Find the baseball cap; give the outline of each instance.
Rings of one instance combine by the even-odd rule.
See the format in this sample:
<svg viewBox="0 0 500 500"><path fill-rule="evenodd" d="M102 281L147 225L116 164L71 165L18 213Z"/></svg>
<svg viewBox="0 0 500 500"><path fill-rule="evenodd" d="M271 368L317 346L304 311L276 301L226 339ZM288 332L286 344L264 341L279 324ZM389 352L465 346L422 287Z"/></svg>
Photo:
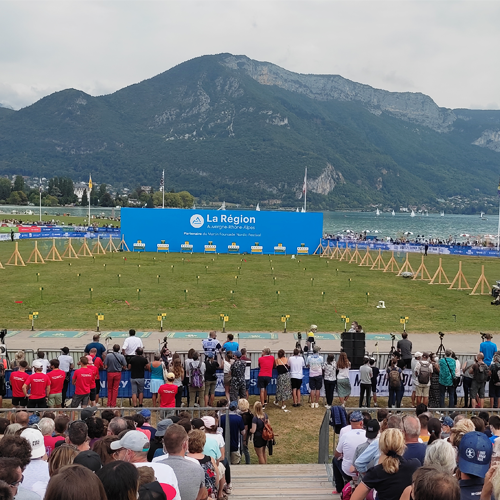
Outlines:
<svg viewBox="0 0 500 500"><path fill-rule="evenodd" d="M40 360L36 360L34 361L32 366L37 369L43 368L43 364Z"/></svg>
<svg viewBox="0 0 500 500"><path fill-rule="evenodd" d="M87 356L88 363L89 365L93 365L94 363L93 364L93 359L91 355L87 355L86 358Z"/></svg>
<svg viewBox="0 0 500 500"><path fill-rule="evenodd" d="M38 423L40 420L39 416L35 415L37 414L33 414L29 416L28 425L30 425L30 426L38 424Z"/></svg>
<svg viewBox="0 0 500 500"><path fill-rule="evenodd" d="M492 453L492 445L487 436L483 433L475 431L465 434L460 442L459 449L458 466L460 471L464 473L479 477L484 478L489 469Z"/></svg>
<svg viewBox="0 0 500 500"><path fill-rule="evenodd" d="M151 412L150 410L145 408L139 412L145 419L147 419L151 417Z"/></svg>
<svg viewBox="0 0 500 500"><path fill-rule="evenodd" d="M136 452L146 452L150 449L150 444L149 440L145 434L139 431L135 430L131 430L124 435L120 440L110 443L111 450L117 450L123 448Z"/></svg>
<svg viewBox="0 0 500 500"><path fill-rule="evenodd" d="M368 439L372 439L376 438L380 429L380 425L378 421L379 420L373 419L367 423L366 430L366 436Z"/></svg>
<svg viewBox="0 0 500 500"><path fill-rule="evenodd" d="M449 428L453 427L454 423L453 419L450 418L452 417L447 416L443 416L441 420L442 424L451 427Z"/></svg>
<svg viewBox="0 0 500 500"><path fill-rule="evenodd" d="M416 353L415 351L415 356L414 354L415 358L417 358L422 357L422 353L417 351Z"/></svg>
<svg viewBox="0 0 500 500"><path fill-rule="evenodd" d="M167 500L173 500L177 494L175 488L169 485L162 483L157 482L159 481L154 481L140 486L139 491L139 497L143 500L157 500L166 497Z"/></svg>
<svg viewBox="0 0 500 500"><path fill-rule="evenodd" d="M359 411L355 411L351 413L350 418L350 422L359 422L363 420L363 416L361 412Z"/></svg>
<svg viewBox="0 0 500 500"><path fill-rule="evenodd" d="M312 330L319 328L316 326L318 325L312 324L310 328Z"/></svg>
<svg viewBox="0 0 500 500"><path fill-rule="evenodd" d="M81 465L89 469L94 472L96 472L102 468L102 462L100 456L95 452L91 450L88 450L78 453L74 459L73 463Z"/></svg>
<svg viewBox="0 0 500 500"><path fill-rule="evenodd" d="M81 412L81 420L85 420L90 417L94 415L97 411L97 407L85 407Z"/></svg>
<svg viewBox="0 0 500 500"><path fill-rule="evenodd" d="M175 374L173 372L169 372L167 375L167 379L170 380L174 380L175 378Z"/></svg>
<svg viewBox="0 0 500 500"><path fill-rule="evenodd" d="M20 435L24 438L30 443L31 447L31 459L35 459L43 457L46 453L43 435L38 429L31 428L27 428L22 431Z"/></svg>
<svg viewBox="0 0 500 500"><path fill-rule="evenodd" d="M229 409L232 410L234 410L238 408L238 402L236 401L232 401L229 405Z"/></svg>
<svg viewBox="0 0 500 500"><path fill-rule="evenodd" d="M204 427L205 426L204 421L200 418L195 418L191 420L191 424L193 429L200 429Z"/></svg>
<svg viewBox="0 0 500 500"><path fill-rule="evenodd" d="M208 352L207 353L206 351L205 356L209 358L213 358L214 356L214 352L210 351Z"/></svg>
<svg viewBox="0 0 500 500"><path fill-rule="evenodd" d="M213 417L209 416L203 416L202 419L206 428L211 428L216 425L215 420Z"/></svg>
<svg viewBox="0 0 500 500"><path fill-rule="evenodd" d="M234 353L235 357L240 358L241 358L242 354L239 350Z"/></svg>
<svg viewBox="0 0 500 500"><path fill-rule="evenodd" d="M165 419L158 422L157 427L157 431L154 436L163 437L168 427L174 423L171 419Z"/></svg>

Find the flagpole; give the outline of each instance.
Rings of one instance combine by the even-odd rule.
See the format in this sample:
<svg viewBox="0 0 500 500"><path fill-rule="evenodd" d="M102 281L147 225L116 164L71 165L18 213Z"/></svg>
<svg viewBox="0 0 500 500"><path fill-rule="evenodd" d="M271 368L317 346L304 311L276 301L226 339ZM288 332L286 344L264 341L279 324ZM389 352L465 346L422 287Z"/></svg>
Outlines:
<svg viewBox="0 0 500 500"><path fill-rule="evenodd" d="M306 212L307 202L307 166L305 169L304 188L304 212Z"/></svg>
<svg viewBox="0 0 500 500"><path fill-rule="evenodd" d="M164 189L165 191L164 174L164 170L163 168L162 177L162 197L163 199L162 204L162 208L166 207L165 206Z"/></svg>
<svg viewBox="0 0 500 500"><path fill-rule="evenodd" d="M500 199L499 202L499 220L497 234L497 252L499 252L500 250Z"/></svg>
<svg viewBox="0 0 500 500"><path fill-rule="evenodd" d="M42 216L41 201L42 187L41 182L41 178L39 181L39 219L41 223L42 221Z"/></svg>
<svg viewBox="0 0 500 500"><path fill-rule="evenodd" d="M91 194L92 186L91 173L89 176L89 181L88 204L88 227L90 227L91 223L90 212Z"/></svg>

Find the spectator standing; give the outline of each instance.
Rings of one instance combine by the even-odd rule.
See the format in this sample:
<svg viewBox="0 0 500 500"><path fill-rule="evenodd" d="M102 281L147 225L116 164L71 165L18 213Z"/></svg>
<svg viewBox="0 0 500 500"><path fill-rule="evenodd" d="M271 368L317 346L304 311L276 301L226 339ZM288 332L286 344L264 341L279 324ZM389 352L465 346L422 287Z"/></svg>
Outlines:
<svg viewBox="0 0 500 500"><path fill-rule="evenodd" d="M188 451L188 435L185 429L181 425L173 424L168 427L165 433L164 440L164 449L168 453L168 457L158 462L170 466L174 472L178 482L179 491L180 495L183 500L199 500L207 498L207 491L205 485L205 476L204 471L199 463L185 457Z"/></svg>
<svg viewBox="0 0 500 500"><path fill-rule="evenodd" d="M230 351L234 353L239 350L239 343L234 341L234 335L232 334L228 334L227 336L227 340L223 345L223 349L227 351Z"/></svg>
<svg viewBox="0 0 500 500"><path fill-rule="evenodd" d="M43 498L50 478L43 435L38 429L28 428L21 432L20 436L29 442L31 449L30 463L26 467L24 471L23 487L32 491L38 494Z"/></svg>
<svg viewBox="0 0 500 500"><path fill-rule="evenodd" d="M153 407L156 407L158 390L160 386L164 384L165 380L163 375L164 371L164 365L161 360L161 356L159 352L154 353L154 361L150 365L151 375L150 386L150 390L152 394L152 403Z"/></svg>
<svg viewBox="0 0 500 500"><path fill-rule="evenodd" d="M37 359L33 361L32 365L32 369L34 369L34 366L35 362L41 363L42 367L42 373L47 374L48 369L50 368L50 364L48 360L46 359L45 358L45 352L39 350L37 353Z"/></svg>
<svg viewBox="0 0 500 500"><path fill-rule="evenodd" d="M166 383L161 386L158 390L158 394L160 398L160 408L175 408L175 397L178 391L178 387L174 383L175 375L170 371L167 375L167 379ZM163 415L162 418L166 418Z"/></svg>
<svg viewBox="0 0 500 500"><path fill-rule="evenodd" d="M77 408L80 404L81 407L88 406L90 398L90 392L93 381L95 385L95 374L94 370L88 367L88 358L84 356L80 358L80 364L81 368L76 370L73 375L72 381L75 386L75 393L72 400L71 405L72 408Z"/></svg>
<svg viewBox="0 0 500 500"><path fill-rule="evenodd" d="M59 363L59 368L65 372L65 378L63 386L62 397L62 405L64 408L67 395L67 391L71 377L71 372L74 368L74 362L73 357L69 355L69 348L64 346L61 350L62 354L58 357Z"/></svg>
<svg viewBox="0 0 500 500"><path fill-rule="evenodd" d="M219 367L218 361L214 358L216 354L210 350L205 356L205 384L204 403L206 407L213 406L214 399L215 395L215 391L217 383L217 370Z"/></svg>
<svg viewBox="0 0 500 500"><path fill-rule="evenodd" d="M230 464L239 464L241 461L241 454L240 449L241 437L245 437L245 427L243 419L237 412L238 406L237 401L232 401L229 406L230 439ZM222 427L224 440L226 438L225 434L226 426L226 415L224 412L220 418L220 427Z"/></svg>
<svg viewBox="0 0 500 500"><path fill-rule="evenodd" d="M308 332L307 333L307 340L306 342L307 346L307 350L309 353L311 349L315 342L315 332L316 334L318 328L316 324L312 324Z"/></svg>
<svg viewBox="0 0 500 500"><path fill-rule="evenodd" d="M217 339L217 336L216 331L211 331L208 338L202 340L202 345L205 356L206 355L211 351L214 355L214 359L216 356L217 352L221 349L221 345Z"/></svg>
<svg viewBox="0 0 500 500"><path fill-rule="evenodd" d="M279 349L275 363L275 364L278 375L276 393L274 404L281 407L283 410L286 409L286 401L292 397L291 383L290 380L288 360L283 349Z"/></svg>
<svg viewBox="0 0 500 500"><path fill-rule="evenodd" d="M26 371L28 364L25 360L21 360L18 364L18 370L12 372L10 378L10 382L12 393L12 405L16 408L26 408L28 404L28 399L23 391L23 387L29 377Z"/></svg>
<svg viewBox="0 0 500 500"><path fill-rule="evenodd" d="M112 408L116 407L116 404L121 377L122 370L127 368L127 365L125 357L119 353L120 347L117 343L113 347L113 351L104 359L104 367L107 372L108 403L107 406Z"/></svg>
<svg viewBox="0 0 500 500"><path fill-rule="evenodd" d="M189 391L189 395L190 403L195 406L198 406L204 402L205 386L205 364L200 361L198 352L194 352L192 358L190 366L189 377L190 382ZM196 402L198 399L199 403Z"/></svg>
<svg viewBox="0 0 500 500"><path fill-rule="evenodd" d="M405 415L402 419L402 425L405 441L406 448L404 452L403 457L407 460L415 458L419 460L421 466L424 464L425 455L427 447L424 443L419 442L419 438L421 430L420 422L418 418L411 415Z"/></svg>
<svg viewBox="0 0 500 500"><path fill-rule="evenodd" d="M464 408L472 408L472 402L471 391L472 387L473 375L468 370L476 363L475 357L470 357L464 361L462 366L463 376L462 381L463 385L464 397Z"/></svg>
<svg viewBox="0 0 500 500"><path fill-rule="evenodd" d="M431 383L430 387L429 396L429 407L434 408L440 408L440 387L439 380L440 376L439 359L437 356L432 353L430 355L430 360L432 367Z"/></svg>
<svg viewBox="0 0 500 500"><path fill-rule="evenodd" d="M349 372L351 364L349 361L345 352L341 352L337 364L338 371L337 376L337 390L341 405L345 407L347 401L351 392L351 386L349 376Z"/></svg>
<svg viewBox="0 0 500 500"><path fill-rule="evenodd" d="M363 407L364 400L366 395L366 407L370 409L371 394L372 380L373 373L369 363L369 357L364 357L363 364L360 368L359 372L360 374L360 391L359 406Z"/></svg>
<svg viewBox="0 0 500 500"><path fill-rule="evenodd" d="M50 391L50 380L48 376L43 373L43 365L39 360L35 360L33 363L34 372L27 378L23 387L23 392L26 398L28 398L28 388L30 388L30 392L28 406L31 408L47 408L47 397Z"/></svg>
<svg viewBox="0 0 500 500"><path fill-rule="evenodd" d="M259 401L254 402L253 412L254 416L252 420L252 425L250 432L253 436L254 449L258 458L259 464L266 464L267 462L266 453L267 441L263 439L262 432L264 428L265 423L269 421L267 414L263 410L263 404Z"/></svg>
<svg viewBox="0 0 500 500"><path fill-rule="evenodd" d="M488 367L484 360L484 356L481 352L476 355L476 362L469 368L469 372L472 376L471 395L472 408L476 408L478 404L477 398L479 398L479 408L484 408L485 387L488 375Z"/></svg>
<svg viewBox="0 0 500 500"><path fill-rule="evenodd" d="M389 389L388 408L393 408L395 404L398 409L400 407L398 395L401 389L402 373L402 369L397 366L397 359L393 358L390 363L390 366L386 370L388 381Z"/></svg>
<svg viewBox="0 0 500 500"><path fill-rule="evenodd" d="M13 496L17 500L41 500L41 497L37 494L27 489L22 487L23 475L22 469L23 465L20 459L16 457L2 457L0 460L0 480L8 484L8 486Z"/></svg>
<svg viewBox="0 0 500 500"><path fill-rule="evenodd" d="M23 360L25 360L25 351L23 350L18 350L15 355L15 359L11 361L10 366L11 369L13 370L17 370L19 367L19 362Z"/></svg>
<svg viewBox="0 0 500 500"><path fill-rule="evenodd" d="M129 336L124 342L122 349L122 353L126 358L128 363L128 357L135 355L137 349L144 347L141 339L136 336L136 331L133 329L129 329Z"/></svg>
<svg viewBox="0 0 500 500"><path fill-rule="evenodd" d="M494 354L498 351L496 344L492 342L492 335L488 333L484 335L484 341L480 345L479 352L483 354L484 361L489 367L492 362Z"/></svg>
<svg viewBox="0 0 500 500"><path fill-rule="evenodd" d="M411 366L412 378L411 376L412 386L411 401L412 407L416 407L416 395L417 379L415 375L415 368L416 364L420 361L422 357L422 353L418 352L416 352L412 360L411 361Z"/></svg>
<svg viewBox="0 0 500 500"><path fill-rule="evenodd" d="M323 367L323 372L325 388L326 403L325 406L328 410L332 406L333 402L334 392L336 385L336 373L337 365L333 354L329 354L325 363Z"/></svg>
<svg viewBox="0 0 500 500"><path fill-rule="evenodd" d="M371 357L370 360L370 366L372 370L372 376L371 380L372 388L372 395L374 403L374 407L377 407L377 386L380 369L376 366L375 362L375 358Z"/></svg>
<svg viewBox="0 0 500 500"><path fill-rule="evenodd" d="M241 451L245 458L245 462L248 466L251 462L250 456L248 448L249 443L250 431L252 424L253 415L249 410L249 404L248 400L244 399L240 399L238 402L238 409L241 416L243 420L245 427L245 433L242 437L241 444Z"/></svg>
<svg viewBox="0 0 500 500"><path fill-rule="evenodd" d="M97 356L97 348L91 348L90 353L91 358L96 376L95 381L96 386L95 387L95 400L94 398L95 405L99 406L99 401L101 385L100 380L100 372L104 370L104 364L102 359ZM91 395L91 402L92 400L92 393Z"/></svg>
<svg viewBox="0 0 500 500"><path fill-rule="evenodd" d="M429 394L433 369L429 359L429 354L425 351L416 363L413 372L416 385L416 401L417 405L422 403L428 406L429 398Z"/></svg>
<svg viewBox="0 0 500 500"><path fill-rule="evenodd" d="M102 360L105 358L107 350L105 346L100 342L100 333L98 333L93 335L93 342L86 345L84 349L85 354L92 354L91 351L92 349L96 349L96 355Z"/></svg>
<svg viewBox="0 0 500 500"><path fill-rule="evenodd" d="M320 393L323 383L323 358L319 354L320 350L319 346L315 345L313 349L313 354L308 357L307 366L309 369L309 385L311 397L311 408L319 408L319 401Z"/></svg>
<svg viewBox="0 0 500 500"><path fill-rule="evenodd" d="M461 494L461 499L467 500L479 497L483 488L484 478L490 467L490 463L492 454L492 445L487 436L483 433L474 431L465 434L460 442L458 456L458 468L460 472L460 478L459 483Z"/></svg>
<svg viewBox="0 0 500 500"><path fill-rule="evenodd" d="M128 364L128 368L131 372L132 403L134 407L142 407L143 405L145 378L145 370L150 367L148 360L144 357L142 348L137 348L135 355L129 358Z"/></svg>
<svg viewBox="0 0 500 500"><path fill-rule="evenodd" d="M353 411L350 416L351 430L340 436L333 460L333 471L335 480L336 490L333 494L341 493L346 483L352 479L352 472L351 468L357 447L366 441L366 433L363 427L363 416L360 411Z"/></svg>
<svg viewBox="0 0 500 500"><path fill-rule="evenodd" d="M494 408L498 408L498 404L500 396L500 352L496 352L495 354L489 370L491 374L489 389L490 402L490 406ZM465 377L465 371L464 374Z"/></svg>
<svg viewBox="0 0 500 500"><path fill-rule="evenodd" d="M407 369L411 369L412 353L412 342L408 338L408 333L403 331L402 339L397 342L397 350L401 358L404 362Z"/></svg>
<svg viewBox="0 0 500 500"><path fill-rule="evenodd" d="M249 395L250 384L251 378L251 359L246 355L247 353L247 349L242 347L241 351L242 355L241 359L245 362L245 375L246 395L246 399L248 399Z"/></svg>
<svg viewBox="0 0 500 500"><path fill-rule="evenodd" d="M447 349L445 352L445 357L439 360L439 374L440 396L440 407L444 409L446 392L448 392L449 400L449 408L455 408L454 393L454 381L456 362L451 356L451 350Z"/></svg>
<svg viewBox="0 0 500 500"><path fill-rule="evenodd" d="M245 399L246 394L245 375L246 364L242 359L241 361L242 354L239 350L234 353L236 359L235 360L231 367L230 397L230 401L236 401L241 398L241 399Z"/></svg>
<svg viewBox="0 0 500 500"><path fill-rule="evenodd" d="M234 354L230 351L226 351L225 354L222 365L223 371L223 377L226 400L230 400L231 375L231 366L234 362Z"/></svg>
<svg viewBox="0 0 500 500"><path fill-rule="evenodd" d="M62 405L62 393L65 380L66 374L63 370L59 369L59 359L54 359L50 361L50 366L51 370L48 375L50 382L50 389L48 399L48 407L52 408L55 407L60 408Z"/></svg>
<svg viewBox="0 0 500 500"><path fill-rule="evenodd" d="M303 376L303 369L305 366L304 358L300 354L299 348L295 348L292 355L288 361L290 369L291 386L292 390L293 403L292 407L297 407L301 406L301 388Z"/></svg>
<svg viewBox="0 0 500 500"><path fill-rule="evenodd" d="M264 347L261 357L259 357L258 361L259 369L258 382L258 386L260 393L260 402L262 406L262 409L265 409L267 401L267 387L271 381L272 377L272 373L274 366L274 358L271 354L270 348Z"/></svg>
<svg viewBox="0 0 500 500"><path fill-rule="evenodd" d="M176 403L176 407L182 407L182 398L184 386L183 385L183 381L185 376L185 372L182 366L182 362L179 356L178 358L173 359L171 372L175 374L174 384L178 387L178 391L175 398ZM189 397L189 391L188 394Z"/></svg>

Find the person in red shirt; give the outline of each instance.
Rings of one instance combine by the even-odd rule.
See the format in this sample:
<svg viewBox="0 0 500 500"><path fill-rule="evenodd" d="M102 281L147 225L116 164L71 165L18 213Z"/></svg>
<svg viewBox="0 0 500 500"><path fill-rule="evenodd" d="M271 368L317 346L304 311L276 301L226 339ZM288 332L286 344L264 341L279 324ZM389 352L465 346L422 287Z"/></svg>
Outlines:
<svg viewBox="0 0 500 500"><path fill-rule="evenodd" d="M160 408L175 408L175 397L179 388L172 382L176 379L174 373L170 372L167 375L167 383L161 385L158 390L158 394L160 398ZM164 415L162 418L166 418Z"/></svg>
<svg viewBox="0 0 500 500"><path fill-rule="evenodd" d="M28 369L28 363L24 360L18 361L18 370L12 372L10 378L10 382L12 393L12 405L17 408L26 408L28 404L28 399L25 395L23 391L23 387L27 380L29 376L26 372L27 367Z"/></svg>
<svg viewBox="0 0 500 500"><path fill-rule="evenodd" d="M101 386L100 381L100 370L104 370L104 366L103 361L97 354L97 348L92 348L89 353L92 358L93 364L95 368L96 372L96 379L95 402L95 406L98 406L99 402L99 395ZM92 400L92 392L91 394L91 402Z"/></svg>
<svg viewBox="0 0 500 500"><path fill-rule="evenodd" d="M262 356L258 358L259 369L260 367L258 378L258 387L260 391L260 401L264 409L266 407L267 397L267 387L271 381L272 377L272 372L274 367L275 361L274 356L271 355L270 348L266 347L262 351Z"/></svg>
<svg viewBox="0 0 500 500"><path fill-rule="evenodd" d="M33 365L34 372L30 375L23 386L23 392L26 398L28 395L28 387L30 387L30 392L28 406L30 408L46 408L47 406L46 397L48 396L50 389L50 380L48 376L42 372L44 365L38 360L34 360Z"/></svg>
<svg viewBox="0 0 500 500"><path fill-rule="evenodd" d="M47 374L51 382L51 386L48 399L48 406L51 408L55 407L60 408L62 405L62 394L64 382L66 375L64 371L59 369L59 359L52 359L50 362L50 367L51 371Z"/></svg>
<svg viewBox="0 0 500 500"><path fill-rule="evenodd" d="M96 406L96 380L99 375L98 369L95 367L92 359L90 355L87 358L89 362L88 365L88 369L92 371L93 373L93 377L91 381L90 388L90 393L89 397L90 401L90 406Z"/></svg>
<svg viewBox="0 0 500 500"><path fill-rule="evenodd" d="M92 383L95 383L95 374L94 370L88 367L88 358L84 355L80 360L79 365L82 367L74 372L72 381L75 387L75 393L72 399L71 407L76 408L80 405L83 407L88 406Z"/></svg>

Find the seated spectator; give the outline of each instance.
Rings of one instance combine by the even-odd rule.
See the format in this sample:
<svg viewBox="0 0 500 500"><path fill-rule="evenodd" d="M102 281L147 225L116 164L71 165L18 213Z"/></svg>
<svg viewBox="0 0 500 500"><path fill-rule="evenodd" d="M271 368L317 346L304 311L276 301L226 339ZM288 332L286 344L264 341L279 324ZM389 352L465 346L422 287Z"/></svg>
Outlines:
<svg viewBox="0 0 500 500"><path fill-rule="evenodd" d="M44 441L42 433L38 429L28 428L22 431L20 436L28 441L31 449L31 453L30 462L24 470L24 474L23 487L32 491L38 494L43 498L50 478Z"/></svg>
<svg viewBox="0 0 500 500"><path fill-rule="evenodd" d="M50 456L48 460L49 472L49 476L51 477L59 472L60 469L65 466L73 464L74 459L79 453L78 449L72 445L70 445L66 444L61 445L54 449Z"/></svg>
<svg viewBox="0 0 500 500"><path fill-rule="evenodd" d="M88 469L80 465L68 465L60 469L58 473L51 478L48 485L44 500L108 500L102 483L97 476Z"/></svg>
<svg viewBox="0 0 500 500"><path fill-rule="evenodd" d="M111 443L118 440L118 436L106 436L93 443L92 450L96 452L99 456L103 465L105 465L115 460L114 455L115 452L111 449Z"/></svg>

